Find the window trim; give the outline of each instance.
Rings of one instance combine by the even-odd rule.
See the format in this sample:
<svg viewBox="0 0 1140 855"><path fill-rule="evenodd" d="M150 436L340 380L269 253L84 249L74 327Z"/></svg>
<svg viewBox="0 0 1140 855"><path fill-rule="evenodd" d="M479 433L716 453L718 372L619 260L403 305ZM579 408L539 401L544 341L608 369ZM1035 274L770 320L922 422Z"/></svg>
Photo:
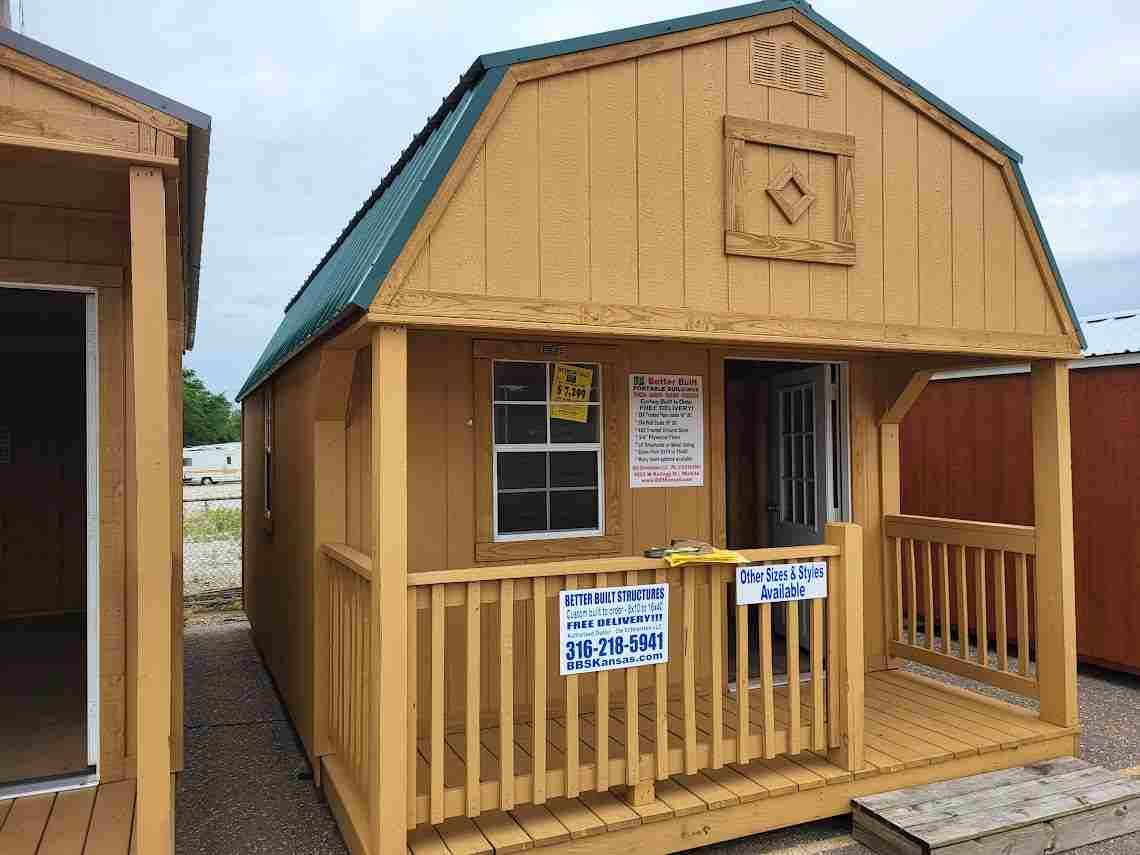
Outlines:
<svg viewBox="0 0 1140 855"><path fill-rule="evenodd" d="M262 400L262 423L263 427L262 448L263 474L262 482L262 514L264 530L271 535L273 526L272 504L274 488L275 436L275 402L274 385L271 381L265 384Z"/></svg>
<svg viewBox="0 0 1140 855"><path fill-rule="evenodd" d="M473 350L474 384L474 424L476 431L476 556L476 561L501 561L619 554L625 547L623 473L628 469L628 403L626 399L628 360L623 349L607 345L571 344L536 341L501 341L475 340ZM494 487L496 470L493 415L493 371L494 361L511 361L594 363L601 369L600 399L602 420L600 427L601 476L599 486L601 531L597 533L554 532L524 533L495 536L496 494ZM566 444L565 450L576 450L579 444Z"/></svg>

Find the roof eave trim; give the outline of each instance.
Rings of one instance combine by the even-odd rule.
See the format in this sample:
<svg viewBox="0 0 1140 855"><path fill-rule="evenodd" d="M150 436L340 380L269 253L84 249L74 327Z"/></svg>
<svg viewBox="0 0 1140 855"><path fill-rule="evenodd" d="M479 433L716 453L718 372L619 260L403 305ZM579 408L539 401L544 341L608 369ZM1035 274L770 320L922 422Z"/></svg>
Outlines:
<svg viewBox="0 0 1140 855"><path fill-rule="evenodd" d="M1088 344L1082 328L1080 319L1077 314L1040 218L1037 211L1019 163L1014 160L1012 167L1021 193L1052 271L1057 286L1073 325L1081 350L1088 350Z"/></svg>

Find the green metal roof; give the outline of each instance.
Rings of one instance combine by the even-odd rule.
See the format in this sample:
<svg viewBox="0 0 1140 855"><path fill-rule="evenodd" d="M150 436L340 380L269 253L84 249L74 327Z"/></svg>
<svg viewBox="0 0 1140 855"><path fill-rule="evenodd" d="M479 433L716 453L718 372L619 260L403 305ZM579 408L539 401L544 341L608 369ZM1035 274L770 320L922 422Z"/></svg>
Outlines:
<svg viewBox="0 0 1140 855"><path fill-rule="evenodd" d="M891 77L1012 159L1014 171L1083 348L1086 344L1073 306L1019 167L1023 156L826 19L803 0L764 0L754 3L642 25L479 56L347 226L287 306L283 320L236 397L241 400L276 369L323 332L360 311L366 311L386 275L464 144L473 126L511 65L613 45L793 8Z"/></svg>

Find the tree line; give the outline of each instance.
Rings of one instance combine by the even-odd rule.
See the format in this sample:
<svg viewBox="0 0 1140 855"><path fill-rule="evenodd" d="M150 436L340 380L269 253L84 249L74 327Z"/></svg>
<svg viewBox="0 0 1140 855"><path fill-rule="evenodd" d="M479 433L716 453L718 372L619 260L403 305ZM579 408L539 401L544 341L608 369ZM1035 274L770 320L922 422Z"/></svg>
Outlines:
<svg viewBox="0 0 1140 855"><path fill-rule="evenodd" d="M240 437L240 409L222 393L211 392L193 369L183 368L183 445L187 447L239 441Z"/></svg>

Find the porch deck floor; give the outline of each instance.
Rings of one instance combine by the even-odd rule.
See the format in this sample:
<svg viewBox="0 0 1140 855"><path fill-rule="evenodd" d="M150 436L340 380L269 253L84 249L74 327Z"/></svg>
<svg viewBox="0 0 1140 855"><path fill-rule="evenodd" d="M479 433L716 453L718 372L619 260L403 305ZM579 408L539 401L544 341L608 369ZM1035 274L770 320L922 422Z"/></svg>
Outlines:
<svg viewBox="0 0 1140 855"><path fill-rule="evenodd" d="M75 855L127 855L134 852L132 835L135 800L135 783L132 779L92 787L0 801L0 851L6 855L45 855L49 853L67 853Z"/></svg>
<svg viewBox="0 0 1140 855"><path fill-rule="evenodd" d="M892 671L866 675L865 767L851 774L828 762L825 752L804 751L796 755L755 760L689 776L680 774L656 783L656 799L649 805L634 807L624 801L624 786L603 792L583 792L576 798L553 798L543 806L521 805L510 811L484 813L473 819L455 816L436 826L424 823L409 833L409 849L416 855L474 855L494 851L506 853L757 801L823 788L834 788L834 801L821 794L818 803L835 801L836 810L812 810L816 817L848 812L849 797L898 788L912 782L942 780L985 769L1022 765L1031 754L1060 755L1073 749L1057 750L1058 739L1078 732L1041 722L1028 711L912 673ZM447 737L445 787L463 786L463 732ZM553 718L548 725L548 760L550 769L564 768L565 722ZM481 734L483 781L497 775L498 730L484 727ZM528 774L532 732L528 725L517 725L515 743L515 773ZM592 714L580 717L580 763L594 763ZM621 756L624 727L621 709L611 712L611 756ZM426 795L428 776L426 744L421 742L417 794ZM679 710L670 705L670 747L678 747L682 726ZM726 695L725 738L734 738L735 696ZM653 755L651 726L639 729L642 755ZM702 743L709 741L708 718L698 711L698 736ZM787 706L784 688L777 689L777 729L784 729L779 705ZM804 692L802 722L811 724L810 696ZM778 811L771 823L748 833L789 824ZM753 690L753 732L757 726L758 691ZM641 705L641 714L652 721L653 703ZM714 842L715 836L690 845Z"/></svg>

